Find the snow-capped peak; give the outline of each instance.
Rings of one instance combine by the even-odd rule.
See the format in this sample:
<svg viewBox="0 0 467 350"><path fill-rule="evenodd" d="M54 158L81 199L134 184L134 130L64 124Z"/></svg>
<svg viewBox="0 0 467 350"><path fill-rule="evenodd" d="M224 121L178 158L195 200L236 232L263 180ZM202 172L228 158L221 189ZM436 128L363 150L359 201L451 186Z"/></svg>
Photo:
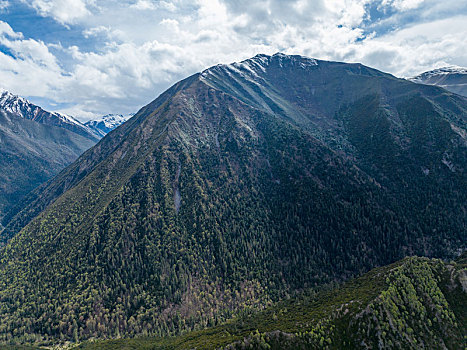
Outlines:
<svg viewBox="0 0 467 350"><path fill-rule="evenodd" d="M120 125L126 121L134 115L134 113L128 115L114 114L108 114L87 122L86 124L95 124L102 123L108 128L115 128L115 127Z"/></svg>
<svg viewBox="0 0 467 350"><path fill-rule="evenodd" d="M467 97L467 68L456 66L448 66L440 68L425 72L413 78L408 79L413 82L418 83L438 86L457 94Z"/></svg>
<svg viewBox="0 0 467 350"><path fill-rule="evenodd" d="M13 114L24 117L24 112L26 111L30 113L37 106L32 105L29 101L21 97L17 96L2 88L0 88L0 107L6 111Z"/></svg>
<svg viewBox="0 0 467 350"><path fill-rule="evenodd" d="M65 122L71 123L81 127L83 126L83 124L71 116L69 115L64 114L57 112L52 112L52 114L56 116Z"/></svg>
<svg viewBox="0 0 467 350"><path fill-rule="evenodd" d="M453 65L449 66L443 67L430 71L434 74L447 74L452 73L467 74L467 68L462 67ZM430 73L431 72L427 72L428 73Z"/></svg>
<svg viewBox="0 0 467 350"><path fill-rule="evenodd" d="M124 123L134 115L133 113L127 115L115 114L108 114L100 117L96 119L91 120L85 123L86 126L93 130L95 134L101 137L105 136L106 134Z"/></svg>
<svg viewBox="0 0 467 350"><path fill-rule="evenodd" d="M305 70L318 65L318 61L312 58L298 55L289 55L281 53L277 53L273 55L259 54L251 58L242 61L229 64L219 64L203 71L200 75L204 78L217 74L216 72L223 71L230 75L233 74L240 74L249 80L257 78L261 73L265 73L273 65L281 67L290 66L300 67Z"/></svg>
<svg viewBox="0 0 467 350"><path fill-rule="evenodd" d="M89 138L94 138L92 131L77 120L70 116L57 112L49 112L34 104L22 97L15 95L0 87L0 108L10 114L23 118L35 121L44 124L62 127Z"/></svg>
<svg viewBox="0 0 467 350"><path fill-rule="evenodd" d="M458 66L452 65L450 66L442 67L429 71L420 74L410 79L410 80L415 81L421 81L429 79L434 77L452 74L460 74L462 75L467 74L467 68L465 68Z"/></svg>

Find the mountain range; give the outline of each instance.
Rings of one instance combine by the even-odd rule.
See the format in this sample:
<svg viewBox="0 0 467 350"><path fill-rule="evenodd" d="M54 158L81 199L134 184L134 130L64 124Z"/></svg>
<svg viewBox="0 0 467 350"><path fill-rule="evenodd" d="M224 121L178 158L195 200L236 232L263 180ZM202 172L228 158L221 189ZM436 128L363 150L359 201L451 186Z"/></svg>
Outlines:
<svg viewBox="0 0 467 350"><path fill-rule="evenodd" d="M0 218L4 215L8 210L19 202L29 192L55 175L67 165L74 161L86 150L97 143L98 139L89 129L71 117L57 113L50 113L22 98L3 90L0 94L0 206Z"/></svg>
<svg viewBox="0 0 467 350"><path fill-rule="evenodd" d="M449 66L425 72L411 79L414 82L419 83L439 86L457 94L467 97L467 69L465 68L454 66Z"/></svg>
<svg viewBox="0 0 467 350"><path fill-rule="evenodd" d="M91 120L83 124L94 131L97 136L102 137L125 122L133 116L134 116L134 113L129 115L109 114L105 115L99 118Z"/></svg>
<svg viewBox="0 0 467 350"><path fill-rule="evenodd" d="M49 112L21 97L2 89L0 92L0 108L5 112L15 116L33 121L50 126L57 126L72 131L77 134L85 137L89 139L96 140L89 129L77 120L70 116L56 112Z"/></svg>
<svg viewBox="0 0 467 350"><path fill-rule="evenodd" d="M49 112L21 97L15 95L5 90L0 90L0 189L0 219L16 206L22 207L21 201L25 195L57 174L64 168L75 160L107 133L126 121L130 116L107 115L97 119L82 123L70 116L56 112Z"/></svg>
<svg viewBox="0 0 467 350"><path fill-rule="evenodd" d="M53 179L24 198L22 205L4 216L0 265L0 340L48 345L68 341L79 342L91 338L130 337L138 335L168 336L216 325L250 310L261 310L310 288L338 282L413 254L450 259L466 249L465 213L466 193L467 99L442 88L407 81L359 64L323 61L295 55L259 55L239 63L217 65L178 82L106 136ZM375 328L370 323L386 311L407 313L391 309L396 298L390 275L378 304L354 315L356 320L350 328L385 331L393 345L413 346L431 332L445 332L444 326L412 325L423 309L412 297L406 300L411 309L410 327L427 335L420 338L407 331L401 340L384 328L393 321L385 321ZM430 311L430 323L434 318L454 324L456 316ZM324 324L318 343L334 333ZM409 272L397 285L401 287L415 275ZM378 343L383 335L371 335L372 344ZM439 267L447 277L451 267ZM447 307L438 292L436 302ZM273 335L258 333L259 339ZM409 288L400 295L414 292Z"/></svg>

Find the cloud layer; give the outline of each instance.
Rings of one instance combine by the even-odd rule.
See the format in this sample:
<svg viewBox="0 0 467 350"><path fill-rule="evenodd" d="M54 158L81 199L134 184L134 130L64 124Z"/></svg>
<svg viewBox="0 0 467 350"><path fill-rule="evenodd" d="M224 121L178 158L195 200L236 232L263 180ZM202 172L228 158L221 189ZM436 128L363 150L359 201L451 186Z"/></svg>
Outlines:
<svg viewBox="0 0 467 350"><path fill-rule="evenodd" d="M150 0L119 1L115 0L2 0L0 6L0 80L6 89L21 95L50 100L50 105L84 120L99 114L134 112L179 79L214 64L241 60L259 53L274 53L278 51L304 55L322 59L360 62L399 76L409 76L436 67L452 64L467 66L467 0L378 0L293 0L285 2L280 0L168 0L164 1ZM16 29L14 20L3 21L4 14L16 10L15 1L39 18L47 18L58 24L57 40L44 39L39 34L26 36Z"/></svg>

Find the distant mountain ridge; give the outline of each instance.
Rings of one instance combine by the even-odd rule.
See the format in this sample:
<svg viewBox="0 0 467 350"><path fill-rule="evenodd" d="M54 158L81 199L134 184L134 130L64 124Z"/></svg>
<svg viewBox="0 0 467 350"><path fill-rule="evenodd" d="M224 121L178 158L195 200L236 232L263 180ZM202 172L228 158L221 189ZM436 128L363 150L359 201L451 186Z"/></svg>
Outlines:
<svg viewBox="0 0 467 350"><path fill-rule="evenodd" d="M16 206L21 206L21 200L32 190L39 185L48 180L73 161L86 150L98 142L98 138L89 129L71 117L58 113L48 112L23 98L1 89L0 94L0 219Z"/></svg>
<svg viewBox="0 0 467 350"><path fill-rule="evenodd" d="M0 88L0 108L12 114L47 125L59 126L91 139L96 140L101 138L109 132L122 124L132 117L134 113L126 115L116 114L108 114L82 123L73 117L59 112L49 112L34 104L22 97L13 94L4 89Z"/></svg>
<svg viewBox="0 0 467 350"><path fill-rule="evenodd" d="M109 132L119 126L133 115L107 115L88 122L84 124L72 117L62 113L47 111L24 98L11 93L4 89L0 88L0 133L4 133L3 142L0 146L0 169L4 171L0 175L0 218L7 216L10 211L17 207L21 209L21 199L32 190L55 175Z"/></svg>
<svg viewBox="0 0 467 350"><path fill-rule="evenodd" d="M96 137L90 129L72 117L67 115L56 112L49 112L21 97L13 94L3 89L0 89L0 108L9 113L27 119L47 125L51 125L61 127L70 130L91 140L97 141Z"/></svg>
<svg viewBox="0 0 467 350"><path fill-rule="evenodd" d="M83 124L94 131L96 135L100 137L104 137L108 133L116 128L121 125L129 119L134 116L134 113L126 115L116 114L108 114L96 119L93 119Z"/></svg>
<svg viewBox="0 0 467 350"><path fill-rule="evenodd" d="M413 82L426 84L439 86L458 94L467 97L467 68L460 67L456 66L449 66L425 72L417 76L410 79Z"/></svg>

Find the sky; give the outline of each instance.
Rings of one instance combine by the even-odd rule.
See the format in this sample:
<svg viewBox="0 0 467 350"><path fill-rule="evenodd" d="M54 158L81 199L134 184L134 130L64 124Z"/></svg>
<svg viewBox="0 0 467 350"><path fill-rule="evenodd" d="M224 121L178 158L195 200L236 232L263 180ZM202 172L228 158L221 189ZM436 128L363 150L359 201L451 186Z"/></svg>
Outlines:
<svg viewBox="0 0 467 350"><path fill-rule="evenodd" d="M24 97L48 110L66 113L84 121L109 113L126 114L134 112L154 99L167 88L185 77L219 63L229 63L249 58L259 53L272 54L279 52L302 55L319 59L361 63L401 77L410 77L431 69L449 65L467 66L467 0L0 0L0 87Z"/></svg>

